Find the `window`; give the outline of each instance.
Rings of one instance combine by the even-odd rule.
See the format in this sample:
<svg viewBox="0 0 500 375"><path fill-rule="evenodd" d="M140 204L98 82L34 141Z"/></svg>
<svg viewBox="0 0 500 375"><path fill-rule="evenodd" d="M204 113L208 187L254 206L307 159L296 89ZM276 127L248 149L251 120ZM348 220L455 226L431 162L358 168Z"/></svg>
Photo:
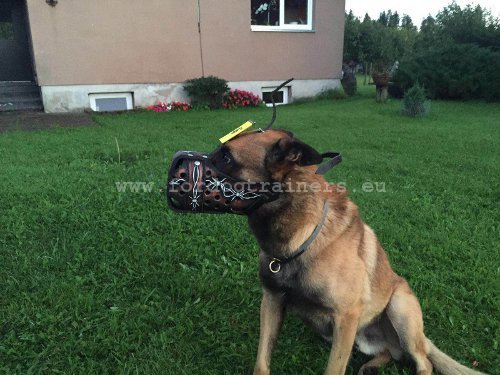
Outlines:
<svg viewBox="0 0 500 375"><path fill-rule="evenodd" d="M287 104L288 104L289 100L289 89L288 87L284 87L274 94L274 98L275 102L276 105ZM272 105L271 92L277 87L265 87L267 88L262 88L262 98L268 107L272 107Z"/></svg>
<svg viewBox="0 0 500 375"><path fill-rule="evenodd" d="M312 30L312 4L313 0L251 0L251 27L252 31L302 31Z"/></svg>
<svg viewBox="0 0 500 375"><path fill-rule="evenodd" d="M90 106L93 111L112 111L129 110L133 109L132 98L132 93L101 93L99 94L89 94Z"/></svg>
<svg viewBox="0 0 500 375"><path fill-rule="evenodd" d="M5 15L0 17L0 40L14 40L14 30L11 15L6 13Z"/></svg>

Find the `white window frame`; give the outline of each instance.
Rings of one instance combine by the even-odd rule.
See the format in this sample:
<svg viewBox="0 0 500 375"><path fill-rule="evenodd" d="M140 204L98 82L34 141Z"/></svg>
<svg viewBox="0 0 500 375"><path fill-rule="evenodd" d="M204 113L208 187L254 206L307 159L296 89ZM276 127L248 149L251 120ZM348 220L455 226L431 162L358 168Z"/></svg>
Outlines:
<svg viewBox="0 0 500 375"><path fill-rule="evenodd" d="M284 105L289 103L289 93L290 87L286 86L277 91L279 92L283 92L283 102L279 103L275 103L275 105ZM263 87L261 90L261 94L266 93L274 91L277 87L278 86L274 87ZM264 104L268 107L272 107L272 103L266 103ZM263 99L263 94L262 97Z"/></svg>
<svg viewBox="0 0 500 375"><path fill-rule="evenodd" d="M99 111L96 104L96 99L115 98L125 98L126 102L127 110L132 110L133 108L133 96L131 92L118 92L116 93L89 93L90 106L93 111Z"/></svg>
<svg viewBox="0 0 500 375"><path fill-rule="evenodd" d="M285 24L285 0L279 0L279 26L255 25L251 25L251 31L273 31L282 32L286 31L290 32L296 32L313 31L313 0L308 0L307 9L307 24L303 25L299 24Z"/></svg>

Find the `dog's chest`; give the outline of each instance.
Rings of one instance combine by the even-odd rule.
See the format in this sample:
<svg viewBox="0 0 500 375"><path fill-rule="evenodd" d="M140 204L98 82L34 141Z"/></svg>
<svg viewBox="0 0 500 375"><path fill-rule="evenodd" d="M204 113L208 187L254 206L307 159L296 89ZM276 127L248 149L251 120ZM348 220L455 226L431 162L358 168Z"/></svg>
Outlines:
<svg viewBox="0 0 500 375"><path fill-rule="evenodd" d="M309 286L305 281L305 273L300 260L295 260L281 265L280 271L276 273L271 272L269 265L270 260L266 257L262 257L260 261L259 273L261 281L264 287L274 293L280 294L284 294L287 303L298 309L325 309L320 293Z"/></svg>

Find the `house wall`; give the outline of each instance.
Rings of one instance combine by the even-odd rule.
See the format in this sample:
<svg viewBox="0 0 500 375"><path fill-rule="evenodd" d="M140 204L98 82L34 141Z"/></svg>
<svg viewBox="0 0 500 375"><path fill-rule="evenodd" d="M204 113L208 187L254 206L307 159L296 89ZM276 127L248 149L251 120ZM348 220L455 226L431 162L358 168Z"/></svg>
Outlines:
<svg viewBox="0 0 500 375"><path fill-rule="evenodd" d="M119 85L121 89L134 89L135 105L150 105L157 100L182 96L180 83L188 79L213 74L234 83L241 83L239 88L249 88L245 82L278 81L293 77L298 81L309 82L316 81L312 87L330 87L337 85L341 72L344 19L344 0L314 0L314 30L310 32L256 32L250 30L250 0L200 0L201 44L198 29L198 2L194 0L150 0L146 2L126 0L61 0L54 8L39 0L27 0L36 72L42 91L46 111L67 111L88 109L88 92L105 92ZM291 91L300 94L300 89ZM317 83L324 80L324 85Z"/></svg>
<svg viewBox="0 0 500 375"><path fill-rule="evenodd" d="M344 19L345 0L314 0L313 32L256 32L250 30L250 0L201 0L201 23L204 67L206 73L222 77L231 81L272 80L284 80L292 77L303 80L310 79L328 79L340 77L343 51ZM231 9L230 16L222 10Z"/></svg>
<svg viewBox="0 0 500 375"><path fill-rule="evenodd" d="M54 8L40 0L27 0L35 62L39 85L68 85L177 82L201 75L201 64L197 26L197 7L195 1L163 0L134 1L130 0L61 0Z"/></svg>

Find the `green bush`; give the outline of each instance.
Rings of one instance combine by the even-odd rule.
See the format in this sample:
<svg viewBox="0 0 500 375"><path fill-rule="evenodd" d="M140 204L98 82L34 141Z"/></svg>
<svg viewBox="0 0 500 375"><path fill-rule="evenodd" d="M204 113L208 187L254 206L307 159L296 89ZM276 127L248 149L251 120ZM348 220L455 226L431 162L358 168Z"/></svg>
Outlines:
<svg viewBox="0 0 500 375"><path fill-rule="evenodd" d="M320 100L334 100L345 99L346 95L340 87L338 87L334 89L326 89L321 91L315 98L315 99Z"/></svg>
<svg viewBox="0 0 500 375"><path fill-rule="evenodd" d="M346 95L349 96L353 96L356 94L357 90L357 82L355 74L353 69L346 65L344 65L344 67L343 72L344 72L343 76L341 80L341 84L343 88Z"/></svg>
<svg viewBox="0 0 500 375"><path fill-rule="evenodd" d="M325 89L321 91L321 92L314 96L304 97L297 98L293 100L292 105L300 105L314 102L319 101L326 101L346 99L347 97L342 87L337 87L333 89Z"/></svg>
<svg viewBox="0 0 500 375"><path fill-rule="evenodd" d="M404 91L399 83L395 82L389 82L388 91L388 93L391 97L399 99L403 98L404 94Z"/></svg>
<svg viewBox="0 0 500 375"><path fill-rule="evenodd" d="M428 113L430 108L429 105L431 104L427 100L424 88L417 82L406 92L405 92L402 103L402 113L407 116L412 117L422 116Z"/></svg>
<svg viewBox="0 0 500 375"><path fill-rule="evenodd" d="M187 80L184 84L184 88L191 99L192 106L197 107L208 107L211 109L218 109L222 107L224 97L229 89L226 80L213 76L207 76L209 77L204 77Z"/></svg>
<svg viewBox="0 0 500 375"><path fill-rule="evenodd" d="M495 52L489 49L470 44L459 44L451 42L443 45L436 45L407 56L400 61L399 69L394 79L405 91L417 81L424 85L432 98L449 99L477 99L500 100L500 52Z"/></svg>

